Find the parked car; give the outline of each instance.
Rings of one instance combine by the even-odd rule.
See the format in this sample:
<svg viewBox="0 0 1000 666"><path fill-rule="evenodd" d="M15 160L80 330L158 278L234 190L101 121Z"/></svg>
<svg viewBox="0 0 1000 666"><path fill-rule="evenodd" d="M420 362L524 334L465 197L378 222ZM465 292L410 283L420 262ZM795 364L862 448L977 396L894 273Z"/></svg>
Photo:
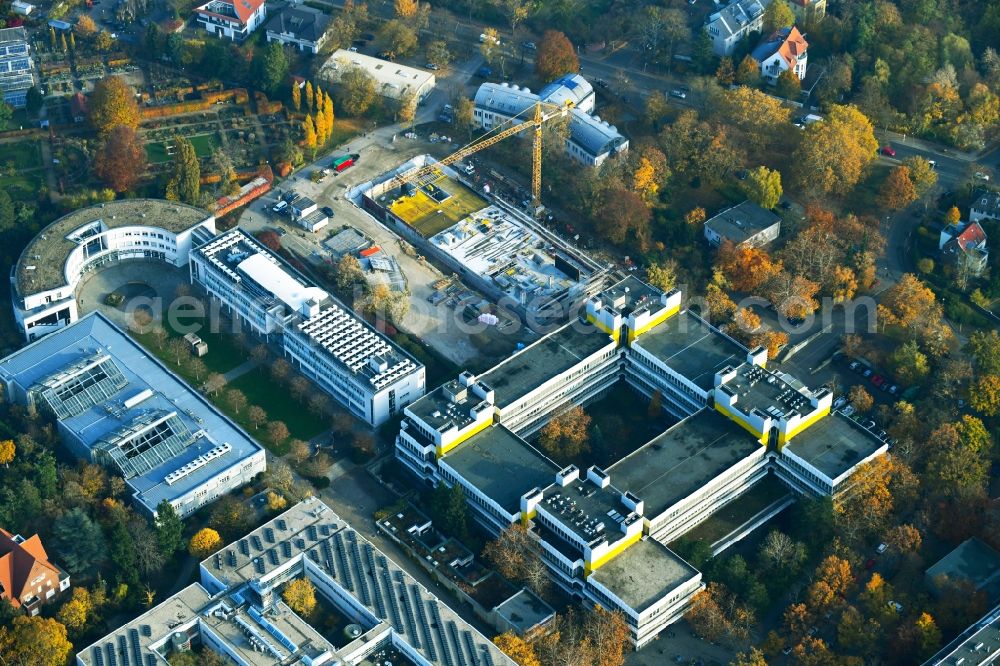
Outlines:
<svg viewBox="0 0 1000 666"><path fill-rule="evenodd" d="M859 361L855 360L851 361L849 365L849 369L853 371L859 371L861 368L861 364Z"/></svg>
<svg viewBox="0 0 1000 666"><path fill-rule="evenodd" d="M330 218L334 217L334 210L330 207L322 207L321 210L323 214Z"/></svg>
<svg viewBox="0 0 1000 666"><path fill-rule="evenodd" d="M884 155L892 157L896 157L896 151L892 147L887 145L887 146L882 147L880 152Z"/></svg>
<svg viewBox="0 0 1000 666"><path fill-rule="evenodd" d="M686 99L686 92L682 90L678 89L672 89L669 94L672 98L673 97L681 99Z"/></svg>
<svg viewBox="0 0 1000 666"><path fill-rule="evenodd" d="M280 227L275 227L275 231L279 237L284 237L287 233L287 232L284 228Z"/></svg>
<svg viewBox="0 0 1000 666"><path fill-rule="evenodd" d="M425 64L425 68L430 70L435 71L439 70L440 68L437 64L429 62Z"/></svg>
<svg viewBox="0 0 1000 666"><path fill-rule="evenodd" d="M854 407L850 405L846 405L841 411L844 415L845 416L849 417L853 415L855 411Z"/></svg>
<svg viewBox="0 0 1000 666"><path fill-rule="evenodd" d="M489 39L496 45L500 44L499 38L494 36L490 36L485 33L481 33L479 37L479 43L486 43Z"/></svg>
<svg viewBox="0 0 1000 666"><path fill-rule="evenodd" d="M486 66L482 66L476 71L476 76L480 78L488 78L493 75L493 71L490 67Z"/></svg>
<svg viewBox="0 0 1000 666"><path fill-rule="evenodd" d="M880 543L876 550L880 554L884 553L887 549L888 545L884 543Z"/></svg>
<svg viewBox="0 0 1000 666"><path fill-rule="evenodd" d="M898 385L893 384L895 385L890 386L888 390L890 394L894 396L898 394L899 390L899 389Z"/></svg>
<svg viewBox="0 0 1000 666"><path fill-rule="evenodd" d="M525 41L521 43L522 47L528 50L532 50L532 51L537 49L537 47L535 43L531 41Z"/></svg>
<svg viewBox="0 0 1000 666"><path fill-rule="evenodd" d="M886 381L882 376L878 375L872 376L870 381L874 386L879 387Z"/></svg>
<svg viewBox="0 0 1000 666"><path fill-rule="evenodd" d="M836 410L842 407L847 404L847 397L841 396L834 401L833 406Z"/></svg>
<svg viewBox="0 0 1000 666"><path fill-rule="evenodd" d="M279 214L281 213L288 207L288 203L283 200L277 203L272 209L272 212Z"/></svg>
<svg viewBox="0 0 1000 666"><path fill-rule="evenodd" d="M865 368L863 372L862 373L863 377L868 378L872 376L873 372L874 371L870 368Z"/></svg>
<svg viewBox="0 0 1000 666"><path fill-rule="evenodd" d="M989 175L982 172L981 172L976 171L974 175L976 179L988 182L990 180L990 176Z"/></svg>

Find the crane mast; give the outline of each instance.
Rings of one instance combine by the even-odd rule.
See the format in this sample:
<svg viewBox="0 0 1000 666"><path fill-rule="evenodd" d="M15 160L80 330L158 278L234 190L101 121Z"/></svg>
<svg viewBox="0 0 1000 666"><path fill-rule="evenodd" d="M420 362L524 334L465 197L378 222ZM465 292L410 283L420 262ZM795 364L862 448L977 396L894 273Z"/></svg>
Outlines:
<svg viewBox="0 0 1000 666"><path fill-rule="evenodd" d="M510 137L532 128L534 132L532 143L532 194L533 204L536 209L540 206L542 153L542 129L545 122L558 116L565 116L573 104L567 103L564 107L539 101L535 103L533 117L471 142L453 153L437 161L405 174L397 175L393 180L391 187L401 187L409 183L416 182L435 171L439 167L453 164L475 153L492 146ZM513 123L517 116L503 123Z"/></svg>

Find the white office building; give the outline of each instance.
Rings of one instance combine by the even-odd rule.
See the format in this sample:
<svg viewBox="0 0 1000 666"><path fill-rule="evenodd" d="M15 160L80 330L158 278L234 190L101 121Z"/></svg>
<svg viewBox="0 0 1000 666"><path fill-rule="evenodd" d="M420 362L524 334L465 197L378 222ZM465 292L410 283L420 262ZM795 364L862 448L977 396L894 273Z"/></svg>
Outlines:
<svg viewBox="0 0 1000 666"><path fill-rule="evenodd" d="M358 666L398 664L425 666L455 666L462 664L517 666L478 630L316 498L308 498L202 561L199 568L200 579L77 653L76 666L105 666L113 663L146 666L170 663L177 654L195 649L217 653L227 662L246 666L272 666L276 664L300 664L304 666ZM304 578L313 584L322 621L314 625L296 613L281 598L285 584Z"/></svg>
<svg viewBox="0 0 1000 666"><path fill-rule="evenodd" d="M0 361L0 378L6 399L53 417L64 444L76 457L105 467L124 480L138 509L148 515L154 515L160 502L167 500L182 517L239 488L265 470L265 452L249 435L215 408L207 399L171 372L101 313L93 312L74 323L36 341Z"/></svg>
<svg viewBox="0 0 1000 666"><path fill-rule="evenodd" d="M165 263L177 267L187 265L190 248L215 234L215 218L206 211L179 203L160 200L134 199L108 202L76 210L46 226L24 249L11 274L14 316L26 339L32 341L76 321L79 317L76 290L86 274L124 261L137 260Z"/></svg>
<svg viewBox="0 0 1000 666"><path fill-rule="evenodd" d="M640 648L682 615L702 585L701 574L665 547L769 476L777 476L790 492L774 502L775 511L791 502L791 493L830 495L845 491L856 467L886 452L887 444L831 409L832 395L827 389L812 390L787 375L766 370L767 350L746 348L684 308L680 291L664 293L630 277L587 300L585 320L574 321L478 376L467 371L405 408L396 446L397 458L427 484L461 485L477 520L495 534L516 521L528 525L556 582L569 593L593 603L622 610L628 620L633 643ZM664 409L680 421L606 469L560 467L524 440L561 411L622 387L626 383L647 396L659 394Z"/></svg>
<svg viewBox="0 0 1000 666"><path fill-rule="evenodd" d="M425 370L422 365L321 288L317 287L244 231L236 228L211 240L191 253L191 279L255 334L268 338L277 335L287 358L303 373L367 423L377 426L423 395L425 390Z"/></svg>

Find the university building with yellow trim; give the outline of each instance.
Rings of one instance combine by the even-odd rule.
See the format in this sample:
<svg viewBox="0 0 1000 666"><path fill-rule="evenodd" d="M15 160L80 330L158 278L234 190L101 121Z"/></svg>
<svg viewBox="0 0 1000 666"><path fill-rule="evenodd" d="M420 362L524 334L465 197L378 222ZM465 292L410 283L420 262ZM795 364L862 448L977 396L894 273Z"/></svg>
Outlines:
<svg viewBox="0 0 1000 666"><path fill-rule="evenodd" d="M832 393L824 388L813 390L789 375L768 369L766 349L749 349L684 308L680 291L664 293L630 277L588 300L584 316L547 335L479 376L466 372L406 407L396 446L397 458L427 484L461 485L476 519L494 535L517 521L528 526L556 583L569 593L588 602L623 611L629 623L633 643L639 648L680 617L703 585L700 573L666 546L773 474L794 494L830 495L849 487L849 478L856 466L886 452L886 447L841 415L831 412ZM663 408L679 422L606 469L561 467L526 441L556 414L624 387L623 382L649 397L659 392Z"/></svg>

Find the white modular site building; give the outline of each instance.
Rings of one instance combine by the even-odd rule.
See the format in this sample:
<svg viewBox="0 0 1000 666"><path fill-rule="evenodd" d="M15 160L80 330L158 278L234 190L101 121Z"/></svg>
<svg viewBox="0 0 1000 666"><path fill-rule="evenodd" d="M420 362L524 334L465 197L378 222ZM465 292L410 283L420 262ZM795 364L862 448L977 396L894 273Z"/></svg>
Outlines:
<svg viewBox="0 0 1000 666"><path fill-rule="evenodd" d="M65 446L77 457L101 465L125 480L136 506L147 515L154 515L160 502L166 499L182 518L247 483L265 469L265 451L240 428L103 315L95 312L29 345L0 361L0 376L7 399L53 417Z"/></svg>
<svg viewBox="0 0 1000 666"><path fill-rule="evenodd" d="M313 380L353 413L371 425L377 426L423 395L425 390L425 368L393 342L266 248L246 232L236 228L213 239L191 253L190 271L192 283L199 285L255 334L268 338L276 336L286 356L305 375Z"/></svg>

